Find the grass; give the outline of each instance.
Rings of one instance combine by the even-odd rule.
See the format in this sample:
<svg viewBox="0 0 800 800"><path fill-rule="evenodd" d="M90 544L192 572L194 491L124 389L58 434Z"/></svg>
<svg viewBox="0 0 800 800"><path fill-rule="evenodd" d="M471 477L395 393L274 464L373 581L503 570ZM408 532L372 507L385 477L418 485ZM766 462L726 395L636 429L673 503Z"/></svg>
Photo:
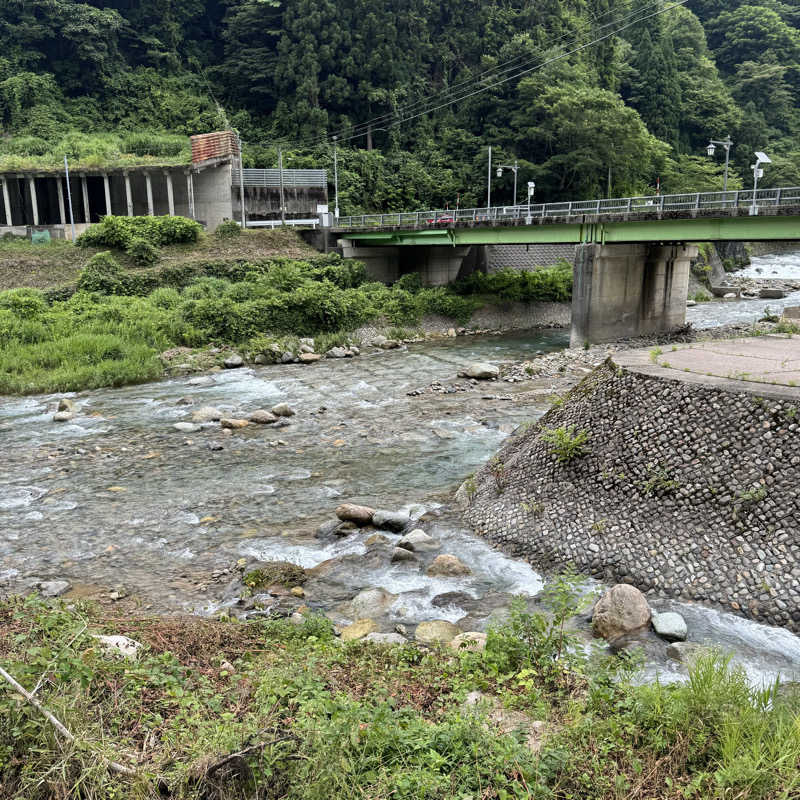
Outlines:
<svg viewBox="0 0 800 800"><path fill-rule="evenodd" d="M170 361L158 355L178 348L235 347L254 357L297 342L298 337L316 337L317 353L350 342L351 332L374 320L396 327L416 327L426 313L443 314L464 323L485 300L483 285L479 296L469 294L469 285L425 288L369 282L362 263L342 260L338 255L322 256L299 245L294 232L264 231L223 240L208 236L193 244L164 246L159 264L145 269L130 269L123 251L86 251L85 261L75 260L69 267L77 278L73 286L43 292L31 287L0 291L0 394L73 391L153 380L163 374ZM496 287L500 293L524 291L529 298L552 299L551 292L564 292L565 270L557 269L549 276L543 269L534 285L523 272L516 287L508 275ZM46 264L88 250L59 243L29 251L40 260L39 277L46 271ZM19 242L8 242L9 252L26 252ZM19 262L6 277L20 282ZM302 256L296 259L287 258L287 252Z"/></svg>
<svg viewBox="0 0 800 800"><path fill-rule="evenodd" d="M48 605L34 597L0 602L0 663L29 690L43 677L37 696L77 737L74 746L63 743L41 716L0 683L0 796L3 800L65 798L245 798L301 800L401 799L536 798L551 800L675 800L679 798L789 800L800 793L800 698L775 686L763 691L751 690L742 674L716 655L698 657L684 686L635 686L627 680L629 658L581 657L562 622L576 609L568 582L555 581L545 614L527 614L516 607L507 625L490 631L484 653L338 642L327 619L308 614L303 624L116 617L79 603ZM514 710L520 720L542 720L548 733L532 747L527 746L525 733L503 730L486 716L491 708ZM136 663L104 655L92 635L98 633L126 634L145 645ZM136 778L112 776L104 765L110 758L136 770ZM463 704L468 691L482 691L484 703L469 711Z"/></svg>

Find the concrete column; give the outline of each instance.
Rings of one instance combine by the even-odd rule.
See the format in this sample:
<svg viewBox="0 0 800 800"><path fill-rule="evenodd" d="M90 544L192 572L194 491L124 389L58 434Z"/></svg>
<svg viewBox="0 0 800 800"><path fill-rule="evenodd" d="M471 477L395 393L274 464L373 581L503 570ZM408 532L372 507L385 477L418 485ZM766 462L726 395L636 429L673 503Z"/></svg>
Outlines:
<svg viewBox="0 0 800 800"><path fill-rule="evenodd" d="M356 259L364 263L368 277L372 280L387 283L395 282L399 276L399 246L372 246L368 247L360 246L347 239L339 241L344 258Z"/></svg>
<svg viewBox="0 0 800 800"><path fill-rule="evenodd" d="M57 194L59 210L60 225L66 225L66 217L65 208L64 191L62 181L60 177L56 177Z"/></svg>
<svg viewBox="0 0 800 800"><path fill-rule="evenodd" d="M169 170L164 171L167 193L169 216L175 216L174 201L174 196L172 178L171 174Z"/></svg>
<svg viewBox="0 0 800 800"><path fill-rule="evenodd" d="M193 174L191 170L186 170L187 192L190 218L195 219L196 216L195 211L195 200L194 195Z"/></svg>
<svg viewBox="0 0 800 800"><path fill-rule="evenodd" d="M13 225L12 216L10 197L8 185L8 179L4 176L2 179L3 197L5 217L6 223L9 227Z"/></svg>
<svg viewBox="0 0 800 800"><path fill-rule="evenodd" d="M28 177L28 182L30 194L33 221L33 225L38 226L39 222L38 204L37 199L35 181L35 177Z"/></svg>
<svg viewBox="0 0 800 800"><path fill-rule="evenodd" d="M81 185L83 202L84 216L84 221L89 224L91 220L90 216L90 212L87 177L84 173L80 176L81 180Z"/></svg>
<svg viewBox="0 0 800 800"><path fill-rule="evenodd" d="M127 216L132 218L133 214L133 203L131 185L130 176L127 170L124 175L126 198L126 202Z"/></svg>
<svg viewBox="0 0 800 800"><path fill-rule="evenodd" d="M147 199L148 215L153 216L154 212L152 185L151 177L149 171L144 173L145 178Z"/></svg>
<svg viewBox="0 0 800 800"><path fill-rule="evenodd" d="M420 272L423 286L445 286L455 281L461 268L463 260L470 250L470 246L431 245L433 246L414 247L413 267ZM401 263L404 261L405 247L400 251Z"/></svg>
<svg viewBox="0 0 800 800"><path fill-rule="evenodd" d="M696 256L697 248L679 244L666 246L639 244L624 244L612 245L584 244L577 248L575 257L572 308L571 346L576 347L588 342L595 343L654 333L668 332L684 325L690 260Z"/></svg>
<svg viewBox="0 0 800 800"><path fill-rule="evenodd" d="M111 215L112 213L111 201L110 188L110 180L108 174L104 174L103 177L104 185L105 203L106 211L106 215Z"/></svg>

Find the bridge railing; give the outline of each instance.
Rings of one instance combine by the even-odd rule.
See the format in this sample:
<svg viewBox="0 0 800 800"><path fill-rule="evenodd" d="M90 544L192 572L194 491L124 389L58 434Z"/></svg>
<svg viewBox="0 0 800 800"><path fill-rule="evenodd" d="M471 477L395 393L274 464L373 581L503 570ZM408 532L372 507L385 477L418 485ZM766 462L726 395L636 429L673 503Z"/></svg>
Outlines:
<svg viewBox="0 0 800 800"><path fill-rule="evenodd" d="M754 195L753 190L735 190L723 192L690 193L590 200L460 209L440 209L340 217L334 221L334 226L340 228L413 227L419 228L448 226L461 222L476 222L505 221L530 218L534 220L550 217L578 217L589 215L660 214L665 211L729 210L736 208L763 208L793 205L800 205L800 186L774 189L758 189Z"/></svg>

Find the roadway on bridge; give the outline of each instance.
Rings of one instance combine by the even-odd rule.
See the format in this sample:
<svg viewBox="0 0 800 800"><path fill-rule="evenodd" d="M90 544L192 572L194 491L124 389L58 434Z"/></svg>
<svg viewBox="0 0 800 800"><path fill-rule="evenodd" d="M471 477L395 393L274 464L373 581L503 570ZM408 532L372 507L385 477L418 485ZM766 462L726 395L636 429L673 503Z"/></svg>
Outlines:
<svg viewBox="0 0 800 800"><path fill-rule="evenodd" d="M664 378L708 385L728 391L742 391L762 396L800 400L800 338L783 335L770 335L737 339L704 341L685 345L668 345L656 348L629 351L615 355L614 360L618 365L638 372Z"/></svg>

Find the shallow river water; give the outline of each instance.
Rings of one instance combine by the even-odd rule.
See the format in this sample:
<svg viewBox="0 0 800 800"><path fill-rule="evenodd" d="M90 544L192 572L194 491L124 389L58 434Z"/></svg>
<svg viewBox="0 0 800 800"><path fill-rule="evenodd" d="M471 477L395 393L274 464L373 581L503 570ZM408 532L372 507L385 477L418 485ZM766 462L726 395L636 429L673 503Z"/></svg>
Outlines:
<svg viewBox="0 0 800 800"><path fill-rule="evenodd" d="M548 381L483 383L462 392L407 395L438 380L448 386L466 363L516 361L568 346L567 331L544 331L501 336L462 337L344 360L324 360L311 367L294 365L247 368L73 396L80 411L70 423L51 422L58 396L0 398L0 437L5 455L0 465L0 586L31 586L36 579L65 578L87 593L98 587L123 587L154 611L218 608L218 586L207 587L211 574L242 557L289 560L306 567L350 553L364 553L364 534L332 542L316 540L312 532L344 500L390 509L418 505L420 510L440 508L467 474L484 462L521 422L537 419L547 408ZM479 599L492 593L536 595L543 580L527 563L505 557L465 529L447 512L432 523L432 533L474 570L469 578L430 578L397 565L352 568L352 593L376 585L399 596L391 609L395 620L412 624L425 619L459 619L467 612L456 604L443 608L430 604L435 595L457 590ZM795 678L800 667L800 640L786 631L761 626L715 610L665 602L661 606L679 609L688 618L691 640L707 641L732 651L756 683L779 674ZM228 436L215 425L187 435L172 428L202 405L213 405L235 417L286 401L298 412L284 428L254 425ZM705 304L689 310L695 327L719 325L717 307L745 322L762 313L757 301ZM675 680L685 674L682 667L660 660L647 666L646 674Z"/></svg>

